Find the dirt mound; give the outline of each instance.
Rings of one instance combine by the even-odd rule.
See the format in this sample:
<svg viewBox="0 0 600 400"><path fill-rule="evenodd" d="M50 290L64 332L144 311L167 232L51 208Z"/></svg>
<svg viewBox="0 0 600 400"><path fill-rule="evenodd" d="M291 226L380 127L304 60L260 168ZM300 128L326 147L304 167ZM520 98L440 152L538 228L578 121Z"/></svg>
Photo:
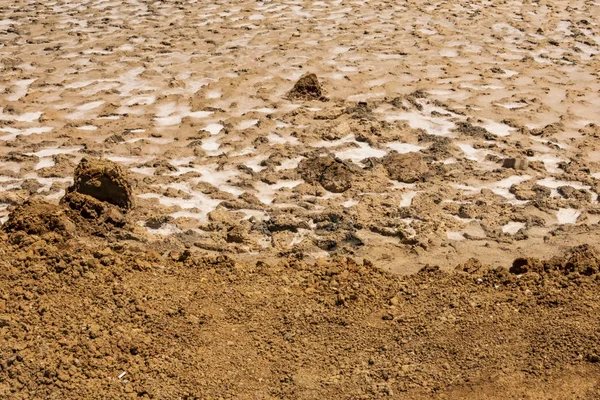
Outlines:
<svg viewBox="0 0 600 400"><path fill-rule="evenodd" d="M57 245L37 239L22 245L0 240L3 266L0 270L0 395L9 398L263 398L329 398L352 399L405 398L500 398L494 395L521 388L519 394L546 392L546 398L595 398L600 388L597 377L600 370L599 274L579 269L531 272L517 277L503 268L490 269L473 259L451 274L429 266L413 276L401 277L385 273L368 262L340 259L309 264L289 258L275 263L238 264L225 257L209 258L187 251L160 255L142 245L97 243L93 246L74 241ZM562 265L597 265L598 259L592 248L577 248L556 262ZM570 388L568 397L562 397L561 384Z"/></svg>
<svg viewBox="0 0 600 400"><path fill-rule="evenodd" d="M298 166L298 172L307 183L319 183L325 189L334 193L341 193L346 191L352 187L353 176L357 172L354 168L343 161L330 155L322 156L316 156L302 160Z"/></svg>
<svg viewBox="0 0 600 400"><path fill-rule="evenodd" d="M413 183L424 179L429 170L428 165L422 156L418 153L413 152L404 154L392 153L383 158L382 162L387 171L390 178L405 183Z"/></svg>
<svg viewBox="0 0 600 400"><path fill-rule="evenodd" d="M67 234L75 232L75 225L68 217L65 213L63 208L59 206L33 200L30 200L12 211L7 222L2 226L2 230L12 233L17 232L23 232L29 234L41 235L52 232Z"/></svg>
<svg viewBox="0 0 600 400"><path fill-rule="evenodd" d="M600 257L595 249L586 244L572 248L562 257L556 257L543 262L536 258L521 258L515 259L509 272L516 274L523 274L528 272L545 273L557 272L567 274L574 272L581 275L590 276L600 273Z"/></svg>
<svg viewBox="0 0 600 400"><path fill-rule="evenodd" d="M61 204L69 207L73 213L86 219L99 226L105 223L107 223L116 227L123 227L126 222L126 218L120 211L118 208L98 200L93 197L76 192L72 192L66 194L61 200Z"/></svg>
<svg viewBox="0 0 600 400"><path fill-rule="evenodd" d="M126 171L119 165L109 160L89 159L83 158L75 170L74 183L67 191L68 194L75 192L92 197L100 201L109 203L125 209L129 209L133 207L133 196L131 187L128 180Z"/></svg>
<svg viewBox="0 0 600 400"><path fill-rule="evenodd" d="M312 73L307 73L301 76L287 96L291 99L306 100L320 100L323 96L323 91L316 74Z"/></svg>

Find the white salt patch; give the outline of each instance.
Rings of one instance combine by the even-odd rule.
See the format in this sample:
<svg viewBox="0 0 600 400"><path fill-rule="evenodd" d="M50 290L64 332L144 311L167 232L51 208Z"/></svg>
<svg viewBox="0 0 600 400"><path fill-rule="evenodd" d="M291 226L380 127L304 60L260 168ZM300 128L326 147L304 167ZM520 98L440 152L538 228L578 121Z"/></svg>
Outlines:
<svg viewBox="0 0 600 400"><path fill-rule="evenodd" d="M240 122L238 125L238 129L243 130L248 129L256 125L259 121L258 119L251 119L253 120L248 120Z"/></svg>
<svg viewBox="0 0 600 400"><path fill-rule="evenodd" d="M102 100L99 101L97 101L84 104L76 108L79 111L88 111L96 108L104 104L106 102Z"/></svg>
<svg viewBox="0 0 600 400"><path fill-rule="evenodd" d="M419 192L417 191L410 191L408 192L403 194L402 197L399 207L407 207L411 206L413 199Z"/></svg>
<svg viewBox="0 0 600 400"><path fill-rule="evenodd" d="M423 147L421 146L416 145L408 143L395 142L391 142L386 144L386 148L387 147L401 154L412 152L417 152L423 149Z"/></svg>
<svg viewBox="0 0 600 400"><path fill-rule="evenodd" d="M0 120L7 121L29 122L33 122L39 119L43 112L31 112L20 114L21 115L4 114L4 109L0 107Z"/></svg>
<svg viewBox="0 0 600 400"><path fill-rule="evenodd" d="M390 182L393 190L394 189L414 189L416 188L416 184L414 183L407 183L396 181L394 181L390 180Z"/></svg>
<svg viewBox="0 0 600 400"><path fill-rule="evenodd" d="M281 162L281 165L277 166L274 171L279 171L293 169L297 167L299 163L304 157L298 157L291 159L287 159Z"/></svg>
<svg viewBox="0 0 600 400"><path fill-rule="evenodd" d="M129 164L136 163L142 163L150 160L152 157L137 157L115 156L107 156L106 159L107 159L114 162L127 165Z"/></svg>
<svg viewBox="0 0 600 400"><path fill-rule="evenodd" d="M517 185L532 178L528 175L519 176L515 175L508 178L502 180L495 183L489 184L482 186L491 190L496 194L501 196L509 200L512 200L512 203L517 204L523 204L527 201L522 201L516 200L516 198L513 194L509 192L509 188L516 183Z"/></svg>
<svg viewBox="0 0 600 400"><path fill-rule="evenodd" d="M520 230L525 227L525 223L513 221L512 221L502 226L502 231L503 233L507 233L513 235L517 233Z"/></svg>
<svg viewBox="0 0 600 400"><path fill-rule="evenodd" d="M48 148L40 150L36 152L24 153L27 155L34 155L40 158L46 157L50 157L54 155L63 154L72 154L77 152L81 150L81 147L60 148L54 147L52 148Z"/></svg>
<svg viewBox="0 0 600 400"><path fill-rule="evenodd" d="M458 56L458 52L456 50L452 49L442 49L440 52L440 56L445 57L451 58L456 57Z"/></svg>
<svg viewBox="0 0 600 400"><path fill-rule="evenodd" d="M256 197L262 202L266 204L271 204L273 201L277 192L283 188L293 188L303 183L305 181L299 180L295 181L278 181L277 183L270 185L263 182L258 182L254 185L257 191Z"/></svg>
<svg viewBox="0 0 600 400"><path fill-rule="evenodd" d="M299 142L297 138L290 136L284 136L286 137L273 133L268 133L267 137L270 143L281 144L289 143L293 145L295 145L299 144Z"/></svg>
<svg viewBox="0 0 600 400"><path fill-rule="evenodd" d="M170 163L171 164L175 166L180 166L186 164L188 164L196 159L197 158L193 156L189 156L191 157L188 157L176 159L171 160Z"/></svg>
<svg viewBox="0 0 600 400"><path fill-rule="evenodd" d="M559 225L566 224L575 224L577 220L581 214L581 211L575 209L567 208L561 208L556 212L557 222Z"/></svg>
<svg viewBox="0 0 600 400"><path fill-rule="evenodd" d="M147 193L138 196L141 198L148 199L157 198L160 204L169 207L177 206L185 210L188 209L196 209L201 210L197 213L197 218L203 221L207 221L207 214L215 210L222 200L213 199L202 193L191 189L190 184L186 182L187 183L175 183L164 185L158 185L163 189L172 188L184 192L191 197L188 199L167 197L154 193ZM170 215L177 218L185 215L175 213ZM190 215L186 215L185 216L190 217Z"/></svg>
<svg viewBox="0 0 600 400"><path fill-rule="evenodd" d="M486 120L482 127L489 131L491 133L497 136L501 137L510 135L510 134L514 129L507 125L490 120Z"/></svg>
<svg viewBox="0 0 600 400"><path fill-rule="evenodd" d="M526 107L528 107L528 104L523 102L514 102L510 103L496 103L496 105L500 106L507 109L518 109Z"/></svg>
<svg viewBox="0 0 600 400"><path fill-rule="evenodd" d="M360 147L335 152L336 157L343 159L349 159L356 163L366 158L372 157L379 158L384 156L388 153L383 150L372 148L368 143L362 142L356 142Z"/></svg>
<svg viewBox="0 0 600 400"><path fill-rule="evenodd" d="M311 232L310 230L304 229L298 229L298 231L294 236L289 244L289 247L292 247L302 242Z"/></svg>
<svg viewBox="0 0 600 400"><path fill-rule="evenodd" d="M268 155L261 155L253 158L249 160L244 164L255 172L259 172L265 169L266 167L260 165L262 162L268 158Z"/></svg>
<svg viewBox="0 0 600 400"><path fill-rule="evenodd" d="M445 97L453 95L456 92L452 90L428 90L427 93L434 96Z"/></svg>
<svg viewBox="0 0 600 400"><path fill-rule="evenodd" d="M559 167L559 163L567 160L555 156L549 155L539 155L532 157L528 157L528 160L533 161L542 161L547 171L551 173L561 173L561 169Z"/></svg>
<svg viewBox="0 0 600 400"><path fill-rule="evenodd" d="M481 162L485 161L485 156L491 152L483 149L475 149L471 144L465 143L455 143L465 154L465 158L469 160L478 161L476 162Z"/></svg>
<svg viewBox="0 0 600 400"><path fill-rule="evenodd" d="M144 175L148 175L150 176L154 175L155 168L151 167L136 167L134 168L130 168L130 171Z"/></svg>
<svg viewBox="0 0 600 400"><path fill-rule="evenodd" d="M459 241L465 240L465 238L461 232L455 232L449 231L445 234L447 234L448 239L452 240Z"/></svg>
<svg viewBox="0 0 600 400"><path fill-rule="evenodd" d="M210 137L208 138L203 140L202 143L201 148L206 151L209 155L214 155L216 151L220 148L220 143L219 143L217 138L215 137Z"/></svg>
<svg viewBox="0 0 600 400"><path fill-rule="evenodd" d="M52 158L41 158L39 162L36 165L34 169L37 170L48 167L51 167L55 165L55 163Z"/></svg>
<svg viewBox="0 0 600 400"><path fill-rule="evenodd" d="M54 183L63 183L72 184L73 180L72 178L60 178L56 177L50 178L43 178L34 173L29 173L31 174L27 174L22 178L26 179L30 179L37 180L42 186L37 192L44 192L49 191Z"/></svg>
<svg viewBox="0 0 600 400"><path fill-rule="evenodd" d="M359 204L359 201L354 199L351 199L346 201L342 203L341 203L343 207L348 208L349 208L358 204Z"/></svg>
<svg viewBox="0 0 600 400"><path fill-rule="evenodd" d="M331 51L332 53L337 54L341 54L346 52L352 48L348 46L335 46Z"/></svg>
<svg viewBox="0 0 600 400"><path fill-rule="evenodd" d="M247 147L237 152L227 154L232 157L242 156L254 153L254 148L252 147Z"/></svg>
<svg viewBox="0 0 600 400"><path fill-rule="evenodd" d="M206 126L203 130L208 132L212 135L215 135L219 133L224 127L223 125L217 123L213 123Z"/></svg>
<svg viewBox="0 0 600 400"><path fill-rule="evenodd" d="M431 134L441 136L451 136L451 130L456 125L453 123L441 118L426 116L416 112L406 112L393 115L389 115L384 119L388 122L392 122L402 120L407 121L411 128L416 129L423 129Z"/></svg>
<svg viewBox="0 0 600 400"><path fill-rule="evenodd" d="M159 228L155 229L147 227L146 228L149 233L156 235L160 235L162 236L175 234L183 232L178 227L172 224L167 223L163 225Z"/></svg>
<svg viewBox="0 0 600 400"><path fill-rule="evenodd" d="M252 110L250 111L254 111L266 114L269 114L274 112L278 110L271 108L264 107L266 108L261 108Z"/></svg>
<svg viewBox="0 0 600 400"><path fill-rule="evenodd" d="M78 130L89 131L94 131L98 129L98 127L91 125L85 125L87 126L83 126L77 127Z"/></svg>
<svg viewBox="0 0 600 400"><path fill-rule="evenodd" d="M219 91L209 91L208 93L207 91L206 98L209 99L217 99L221 97L222 95L223 94Z"/></svg>
<svg viewBox="0 0 600 400"><path fill-rule="evenodd" d="M156 122L158 126L170 126L179 125L181 122L183 118L181 115L175 115L164 117L157 117L154 119Z"/></svg>
<svg viewBox="0 0 600 400"><path fill-rule="evenodd" d="M127 106L138 105L150 105L154 104L156 100L156 96L150 95L145 95L141 96L138 96L132 97L122 102L122 104Z"/></svg>
<svg viewBox="0 0 600 400"><path fill-rule="evenodd" d="M28 79L24 80L20 80L15 82L13 86L13 93L11 93L6 96L6 100L11 101L16 101L20 99L26 95L29 87L36 79Z"/></svg>
<svg viewBox="0 0 600 400"><path fill-rule="evenodd" d="M54 129L51 127L39 127L23 129L18 129L10 127L3 127L5 128L0 128L0 132L7 132L11 134L0 137L0 141L6 141L13 140L19 135L27 136L33 134L39 134L51 132Z"/></svg>

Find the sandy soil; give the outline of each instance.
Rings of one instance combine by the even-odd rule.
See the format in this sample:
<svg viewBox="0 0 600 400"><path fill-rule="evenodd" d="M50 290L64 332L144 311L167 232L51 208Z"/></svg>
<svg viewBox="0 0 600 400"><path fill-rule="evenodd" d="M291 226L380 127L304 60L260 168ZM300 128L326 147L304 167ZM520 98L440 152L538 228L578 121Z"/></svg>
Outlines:
<svg viewBox="0 0 600 400"><path fill-rule="evenodd" d="M159 287L164 298L203 282L171 258L193 258L203 272L211 257L227 257L214 263L238 265L243 271L256 265L283 266L297 262L305 271L340 256L391 272L394 276L362 274L358 282L397 282L431 264L443 269L426 282L411 276L416 292L436 296L464 284L465 294L481 290L472 280L446 273L474 258L490 268L509 268L515 259L564 257L575 246L597 243L600 238L600 113L600 3L593 1L386 2L382 1L174 2L107 0L36 2L15 0L0 6L0 221L6 234L40 238L39 248L56 247L56 257L36 253L34 238L4 244L9 268L1 285L8 305L16 287L28 286L19 277L29 257L42 257L46 269L75 250L90 255L107 248L116 254L128 247L154 252L146 267L113 277L133 283L157 274L151 286L139 291L140 300ZM577 318L599 320L591 293L573 291L565 310L577 309L572 322L557 304L534 307L525 321L506 320L527 335L549 328L543 324L524 325L541 317L576 325ZM452 397L466 394L475 367L449 365L462 371L459 380L422 366L425 376L388 385L393 394L408 390L430 396L437 384ZM563 361L581 356L571 371L565 362L549 365L550 383L586 387L575 395L589 397L595 381L582 379L596 367L582 361L590 351L566 349L553 338ZM310 398L312 392L288 392L283 383L301 363L297 358L259 381L262 389L278 386L275 391L247 393L249 397ZM543 376L513 360L521 352L495 342L511 361L505 372L523 387L535 376L534 393L544 399ZM210 397L239 396L244 390L218 392L219 379L231 386L239 380L224 369L211 371ZM81 271L74 277L80 286L64 303L84 301L98 285ZM378 379L349 385L347 398L381 396ZM259 289L292 294L296 277L271 277ZM390 299L381 297L352 320L366 332L370 313ZM30 199L48 215L39 221L18 207ZM83 160L104 159L101 175L88 177ZM322 370L313 395L330 397ZM22 382L13 374L9 386L39 384L39 374ZM20 303L5 311L13 318L31 310ZM65 274L59 272L49 284L57 297ZM261 312L269 322L279 306L270 302ZM103 313L110 335L123 327ZM496 303L488 285L482 293L493 309ZM476 306L468 321L487 321ZM394 357L415 350L401 342ZM191 338L182 349L192 352L200 338ZM183 386L192 389L200 377L192 374ZM495 379L487 389L493 398L500 383ZM562 286L566 278L552 276L550 285ZM321 295L308 294L306 301L321 304ZM210 334L224 333L222 318ZM238 285L248 285L254 275L243 275ZM108 187L103 174L120 177ZM100 290L109 290L112 280L103 278ZM432 298L418 307L438 307ZM159 372L155 373L153 388L167 371ZM157 389L153 397L167 398L166 392ZM224 295L216 289L205 301ZM514 291L515 279L506 284L508 293ZM546 288L544 274L534 284ZM332 262L345 269L350 260ZM171 313L161 323L176 323ZM134 329L147 330L141 319ZM491 325L480 329L489 336ZM107 370L93 379L107 378ZM12 330L12 322L0 329Z"/></svg>
<svg viewBox="0 0 600 400"><path fill-rule="evenodd" d="M94 399L117 398L197 399L235 398L250 399L377 399L382 398L549 399L592 399L600 397L600 312L600 257L594 249L584 244L550 260L516 259L510 269L491 268L473 259L448 273L432 266L405 277L388 273L370 263L341 258L311 264L294 258L280 258L277 263L242 264L226 256L209 257L195 251L171 252L162 256L148 246L128 237L130 223L102 222L109 219L85 217L71 202L62 206L31 202L14 211L0 233L0 397L14 399Z"/></svg>

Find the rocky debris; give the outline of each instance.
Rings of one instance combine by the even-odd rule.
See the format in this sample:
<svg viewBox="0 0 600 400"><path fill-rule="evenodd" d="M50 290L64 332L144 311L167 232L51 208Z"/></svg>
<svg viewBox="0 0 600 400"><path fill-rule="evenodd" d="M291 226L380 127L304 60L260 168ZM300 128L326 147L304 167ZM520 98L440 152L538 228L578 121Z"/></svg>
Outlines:
<svg viewBox="0 0 600 400"><path fill-rule="evenodd" d="M572 200L570 199L576 200L582 202L587 202L591 201L591 193L584 189L577 189L571 186L561 186L557 188L558 193L566 199Z"/></svg>
<svg viewBox="0 0 600 400"><path fill-rule="evenodd" d="M537 128L533 129L523 128L526 130L533 136L540 136L545 137L554 135L560 132L564 129L564 124L561 122L557 122L555 123L549 124L541 128Z"/></svg>
<svg viewBox="0 0 600 400"><path fill-rule="evenodd" d="M515 195L518 200L541 200L549 198L551 194L551 189L547 187L540 185L531 180L518 184L514 184L510 187L509 192Z"/></svg>
<svg viewBox="0 0 600 400"><path fill-rule="evenodd" d="M152 216L147 219L146 218L145 225L146 227L152 229L159 229L169 222L172 222L173 218L169 216L166 216L162 215L160 216Z"/></svg>
<svg viewBox="0 0 600 400"><path fill-rule="evenodd" d="M429 166L421 154L414 152L403 154L391 153L382 159L383 165L387 171L390 178L405 183L412 183L424 180L429 171Z"/></svg>
<svg viewBox="0 0 600 400"><path fill-rule="evenodd" d="M93 220L96 224L101 225L105 222L117 227L123 227L126 223L126 219L120 209L107 203L100 201L93 197L74 191L66 194L61 200L61 205L64 205L68 207L78 215L88 220Z"/></svg>
<svg viewBox="0 0 600 400"><path fill-rule="evenodd" d="M341 160L330 155L322 156L317 155L309 158L303 159L299 164L297 169L302 178L309 183L319 183L325 189L334 193L341 193L346 191L351 188L354 175L358 173L356 168Z"/></svg>
<svg viewBox="0 0 600 400"><path fill-rule="evenodd" d="M465 121L461 121L456 123L456 127L455 129L458 133L475 138L487 140L494 140L497 138L493 134L486 129L482 127L474 125L469 122Z"/></svg>
<svg viewBox="0 0 600 400"><path fill-rule="evenodd" d="M503 160L502 168L511 168L517 170L526 170L528 167L528 160L524 158L507 158Z"/></svg>
<svg viewBox="0 0 600 400"><path fill-rule="evenodd" d="M580 275L587 276L598 274L600 271L600 258L597 251L591 245L586 244L573 247L562 256L543 261L536 258L519 258L515 259L509 271L514 274L522 274L530 272L543 273L556 271L565 274L576 273Z"/></svg>
<svg viewBox="0 0 600 400"><path fill-rule="evenodd" d="M109 160L93 159L89 159L83 158L75 170L74 185L68 188L66 196L75 193L91 197L99 201L112 204L126 210L133 208L133 195L131 187L129 183L126 171L119 165Z"/></svg>
<svg viewBox="0 0 600 400"><path fill-rule="evenodd" d="M563 262L559 264L565 272L576 272L582 275L589 276L600 273L600 258L597 251L592 246L585 244L572 248L567 252Z"/></svg>
<svg viewBox="0 0 600 400"><path fill-rule="evenodd" d="M289 92L288 97L293 100L318 100L322 99L323 95L323 91L316 74L312 73L307 73L302 76L299 79L295 84L291 91Z"/></svg>
<svg viewBox="0 0 600 400"><path fill-rule="evenodd" d="M62 234L70 234L74 232L76 227L66 214L63 208L59 206L35 200L29 200L15 209L10 213L9 218L2 228L5 232L16 232L20 231L29 234L41 235L51 232Z"/></svg>

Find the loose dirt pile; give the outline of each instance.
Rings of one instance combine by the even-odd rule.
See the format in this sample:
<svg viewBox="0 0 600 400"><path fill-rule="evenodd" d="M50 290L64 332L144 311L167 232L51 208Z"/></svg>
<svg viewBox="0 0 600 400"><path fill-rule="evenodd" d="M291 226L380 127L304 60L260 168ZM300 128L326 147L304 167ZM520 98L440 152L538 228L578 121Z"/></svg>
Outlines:
<svg viewBox="0 0 600 400"><path fill-rule="evenodd" d="M293 100L295 99L304 100L319 100L323 98L323 90L316 74L312 73L306 73L300 77L300 78L295 84L291 91L289 92L288 97Z"/></svg>
<svg viewBox="0 0 600 400"><path fill-rule="evenodd" d="M187 250L162 254L137 240L112 240L121 228L101 239L93 228L106 231L105 223L82 218L71 208L31 202L15 210L0 233L0 396L13 399L149 398L164 399L239 398L255 399L284 398L308 399L319 398L358 399L389 398L597 398L600 394L598 376L600 365L600 258L591 246L581 246L551 260L517 259L512 267L491 269L473 259L449 273L429 266L412 276L393 276L366 262L343 258L312 264L286 257L276 262L238 263L227 257L210 257ZM75 226L69 218L81 218Z"/></svg>

